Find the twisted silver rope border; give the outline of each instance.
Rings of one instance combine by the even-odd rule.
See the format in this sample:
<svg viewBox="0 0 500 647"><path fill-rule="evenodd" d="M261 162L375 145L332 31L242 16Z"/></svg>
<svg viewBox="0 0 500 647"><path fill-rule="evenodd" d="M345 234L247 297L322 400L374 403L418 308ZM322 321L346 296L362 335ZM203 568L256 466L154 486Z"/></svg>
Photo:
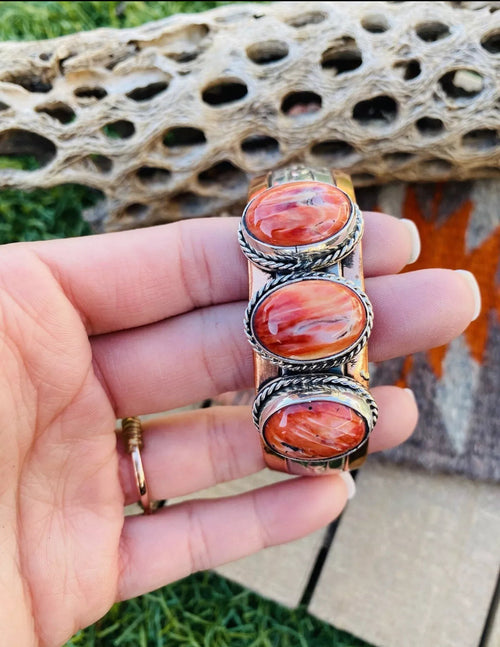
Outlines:
<svg viewBox="0 0 500 647"><path fill-rule="evenodd" d="M372 420L368 422L368 433L365 440L371 432L378 418L378 407L370 392L353 379L336 375L319 374L309 375L285 376L277 378L266 384L259 392L254 401L252 409L253 420L256 427L260 429L260 416L268 401L273 397L278 395L295 394L300 390L305 391L321 391L327 395L331 393L332 387L359 395L368 403L372 416Z"/></svg>
<svg viewBox="0 0 500 647"><path fill-rule="evenodd" d="M277 276L268 281L264 286L257 291L249 302L245 312L244 325L245 333L253 349L263 358L284 368L300 371L314 372L319 371L348 362L358 354L367 342L373 326L373 309L371 303L366 294L349 280L326 273L310 272L308 273L295 273ZM344 285L354 291L364 304L366 311L367 319L363 333L354 346L343 353L320 361L296 360L290 360L276 356L265 349L259 342L252 328L252 321L253 315L260 301L278 286L315 279L324 280Z"/></svg>
<svg viewBox="0 0 500 647"><path fill-rule="evenodd" d="M272 273L279 272L312 271L334 264L349 254L360 240L363 233L363 217L358 207L354 204L355 218L355 225L352 231L342 244L329 253L321 252L297 252L293 254L277 251L272 256L253 249L243 236L243 218L240 222L238 233L238 241L243 252L250 261L262 269Z"/></svg>

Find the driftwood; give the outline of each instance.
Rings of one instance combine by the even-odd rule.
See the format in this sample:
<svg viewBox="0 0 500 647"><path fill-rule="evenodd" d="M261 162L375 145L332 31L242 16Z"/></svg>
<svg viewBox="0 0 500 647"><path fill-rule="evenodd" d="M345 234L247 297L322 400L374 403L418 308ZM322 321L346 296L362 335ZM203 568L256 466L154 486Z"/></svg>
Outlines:
<svg viewBox="0 0 500 647"><path fill-rule="evenodd" d="M106 198L89 217L97 229L117 229L194 216L215 215L242 203L250 176L298 159L320 166L331 165L351 171L358 186L397 179L427 181L499 176L500 151L498 97L500 69L500 2L280 2L272 4L236 4L195 15L180 15L131 30L102 29L46 41L0 43L0 157L34 156L33 170L0 169L0 186L28 188L75 182L100 190Z"/></svg>

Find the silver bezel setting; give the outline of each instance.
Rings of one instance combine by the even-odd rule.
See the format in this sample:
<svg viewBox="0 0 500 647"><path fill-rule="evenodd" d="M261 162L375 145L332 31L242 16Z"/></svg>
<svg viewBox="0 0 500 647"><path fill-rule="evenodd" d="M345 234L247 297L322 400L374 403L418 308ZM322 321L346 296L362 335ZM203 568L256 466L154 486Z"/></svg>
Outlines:
<svg viewBox="0 0 500 647"><path fill-rule="evenodd" d="M373 326L373 309L367 295L363 292L352 282L332 274L317 272L303 273L296 273L276 277L267 282L261 289L257 291L250 301L245 312L244 327L248 339L254 349L261 357L284 368L304 369L310 372L316 372L348 362L360 352L367 342ZM355 293L362 303L365 309L366 321L364 329L358 340L341 352L319 359L306 360L302 359L290 359L273 353L260 343L254 330L254 320L255 314L263 301L273 293L286 285L307 281L308 280L325 280L345 286Z"/></svg>
<svg viewBox="0 0 500 647"><path fill-rule="evenodd" d="M345 469L349 462L350 458L359 453L360 448L364 447L378 417L378 408L371 394L354 380L350 378L333 375L317 375L285 376L269 381L258 394L253 404L253 420L260 433L264 445L267 451L303 468L309 469L314 468L320 471L335 469ZM281 453L274 449L267 441L265 435L265 426L270 417L279 410L291 404L306 403L324 400L338 403L349 407L364 419L366 427L365 434L360 443L348 451L329 458L305 459L295 458Z"/></svg>
<svg viewBox="0 0 500 647"><path fill-rule="evenodd" d="M315 243L287 247L274 245L258 240L248 230L246 224L246 215L253 202L267 192L275 190L277 186L272 186L255 196L246 206L241 219L238 234L239 242L243 252L249 260L265 271L272 272L291 272L301 270L316 270L334 264L349 254L360 240L363 233L363 218L359 208L344 191L337 187L333 187L348 199L350 206L350 212L346 224L337 232L328 238ZM325 184L331 189L333 185L322 182L314 182L318 184Z"/></svg>

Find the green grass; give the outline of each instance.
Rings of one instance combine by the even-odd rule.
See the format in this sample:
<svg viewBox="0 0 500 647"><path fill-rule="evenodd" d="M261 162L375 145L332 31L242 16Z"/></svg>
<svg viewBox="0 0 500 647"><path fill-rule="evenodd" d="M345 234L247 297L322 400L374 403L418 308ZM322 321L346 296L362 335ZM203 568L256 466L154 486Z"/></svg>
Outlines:
<svg viewBox="0 0 500 647"><path fill-rule="evenodd" d="M0 5L0 40L34 40L58 37L76 32L105 27L121 28L137 26L149 21L157 20L176 13L204 11L229 2L189 1L156 2L140 1L123 2L115 1L76 1L72 2L42 1L2 1Z"/></svg>
<svg viewBox="0 0 500 647"><path fill-rule="evenodd" d="M365 643L314 618L301 608L291 611L259 596L211 572L197 574L150 594L114 606L104 619L73 637L66 647L366 647Z"/></svg>
<svg viewBox="0 0 500 647"><path fill-rule="evenodd" d="M22 241L42 240L84 235L90 233L90 226L83 220L82 211L93 206L102 197L98 192L77 184L67 184L47 190L39 189L29 192L12 189L0 191L0 244Z"/></svg>
<svg viewBox="0 0 500 647"><path fill-rule="evenodd" d="M80 632L67 643L67 647L343 647L369 647L363 642L312 617L302 608L292 611L263 598L211 572L199 573L154 592L114 606L102 620ZM176 13L202 11L224 3L215 2L0 2L0 40L28 40L49 38L100 27L132 27ZM14 189L0 190L0 243L78 236L90 233L89 225L83 220L82 213L100 199L99 192L80 185L68 184L48 189L38 189L30 192ZM28 171L38 167L37 159L28 156L10 157L0 158L0 168L15 168Z"/></svg>

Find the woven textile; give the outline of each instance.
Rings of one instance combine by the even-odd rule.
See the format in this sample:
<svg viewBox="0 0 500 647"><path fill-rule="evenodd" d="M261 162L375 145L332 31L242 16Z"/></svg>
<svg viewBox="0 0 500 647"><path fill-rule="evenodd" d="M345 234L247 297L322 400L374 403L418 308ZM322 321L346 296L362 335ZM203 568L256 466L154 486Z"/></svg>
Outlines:
<svg viewBox="0 0 500 647"><path fill-rule="evenodd" d="M360 192L358 197L363 207L379 209L415 221L422 240L422 252L417 262L408 267L408 271L428 267L448 267L454 269L468 269L474 273L480 285L483 305L481 314L460 337L449 344L426 352L385 362L372 368L373 384L394 384L411 387L416 395L420 412L419 424L413 436L400 447L380 455L382 459L421 466L427 469L462 473L471 477L496 481L500 480L500 400L499 396L500 366L500 222L500 183L496 180L483 180L465 183L425 184L399 184Z"/></svg>

